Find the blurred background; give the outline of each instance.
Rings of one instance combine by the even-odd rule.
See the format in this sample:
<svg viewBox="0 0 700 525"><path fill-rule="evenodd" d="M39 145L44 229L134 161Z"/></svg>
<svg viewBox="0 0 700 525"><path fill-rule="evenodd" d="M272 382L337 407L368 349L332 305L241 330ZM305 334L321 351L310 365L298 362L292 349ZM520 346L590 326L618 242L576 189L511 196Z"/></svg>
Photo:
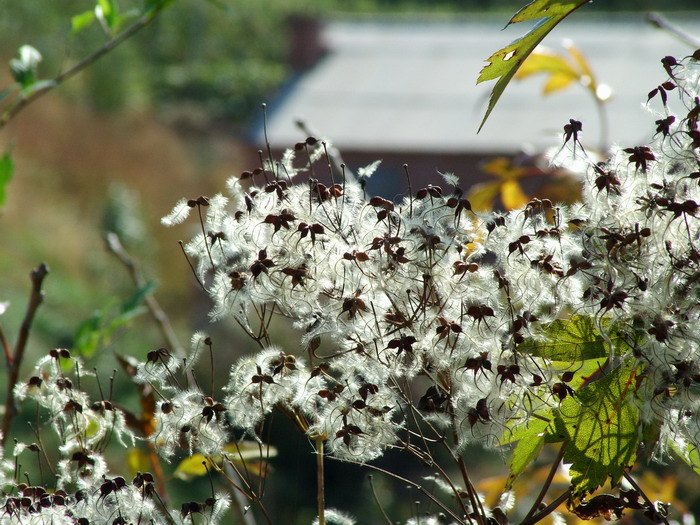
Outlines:
<svg viewBox="0 0 700 525"><path fill-rule="evenodd" d="M258 166L257 151L265 147L261 103L267 103L267 136L276 155L311 133L331 139L352 171L380 158L383 164L370 181L369 192L391 198L405 191L403 164L408 162L414 187L440 182L438 171L457 174L464 188L481 182L483 206L504 206L498 198L502 187L488 182L520 176L524 193L562 200L576 199L576 183L547 168L540 155L560 145L562 127L571 117L584 122L583 143L593 151L603 151L615 141L627 146L641 144L652 135L654 116L639 109L650 91L667 78L659 61L668 54L681 58L694 50L693 43L647 22L648 10L661 8L667 20L692 38L700 39L700 8L696 0L609 0L584 7L547 37L545 45L571 63L571 40L591 68L588 81L572 78L565 92L542 97L544 77L514 81L478 135L491 84L475 85L486 57L526 32L528 27L502 27L523 2L508 0L473 1L459 0L179 0L157 17L152 25L25 110L0 131L0 153L11 152L15 168L0 215L0 302L11 302L1 319L4 332L14 341L23 315L30 286L28 274L41 261L52 269L45 285L47 297L37 317L23 371L25 378L34 359L59 346L90 354L91 366L104 367L105 378L115 366L113 353L140 357L165 344L147 315L135 316L117 330L103 330L137 291L125 267L105 249L104 232L115 231L130 254L141 262L142 270L185 345L195 330L207 330L216 342L218 385L225 383L229 365L256 347L230 324L208 324L209 300L199 291L176 241L192 237L195 225L164 229L159 221L181 197L193 198L222 191L227 178ZM8 64L24 43L34 46L42 55L39 77L52 78L104 44L105 36L96 23L73 35L70 17L93 9L93 1L23 2L0 0L0 64ZM274 516L287 516L285 523L309 523L314 515L314 472L310 446L302 437L274 442L280 451L270 483L269 507ZM365 472L330 465L328 486L349 487L329 493L329 505L352 511L366 524L378 513L367 492ZM398 521L430 509L404 504L417 496L387 480L376 480L382 500ZM650 471L651 481L667 492L678 483L678 476ZM127 379L117 375L117 391L133 404L138 397ZM690 503L700 487L691 484L668 496ZM502 457L495 455L476 467L484 472L503 468ZM0 67L0 90L13 84L8 67ZM282 436L296 432L279 418L275 422ZM123 13L142 4L124 0L117 2ZM189 491L196 485L174 480L178 490ZM278 340L292 329L280 322Z"/></svg>

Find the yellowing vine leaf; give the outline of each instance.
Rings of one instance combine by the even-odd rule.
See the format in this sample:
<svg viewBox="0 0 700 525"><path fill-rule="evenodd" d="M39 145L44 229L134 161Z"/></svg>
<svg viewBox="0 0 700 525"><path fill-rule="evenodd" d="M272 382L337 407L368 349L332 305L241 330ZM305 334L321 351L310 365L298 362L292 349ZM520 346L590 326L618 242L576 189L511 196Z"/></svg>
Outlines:
<svg viewBox="0 0 700 525"><path fill-rule="evenodd" d="M567 320L557 320L543 326L542 337L527 339L518 347L521 352L555 361L583 361L591 359L607 357L610 353L605 340L595 327L595 323L592 317L576 315ZM623 335L610 329L608 336L614 347L616 356L630 351Z"/></svg>
<svg viewBox="0 0 700 525"><path fill-rule="evenodd" d="M602 103L606 101L602 94L609 94L609 90L599 91L599 86L590 66L582 52L576 48L570 40L566 40L562 46L570 53L568 57L541 46L537 47L524 62L516 73L513 78L519 80L538 74L549 75L543 87L543 95L548 95L557 91L565 89L570 85L575 82L587 89L595 99Z"/></svg>
<svg viewBox="0 0 700 525"><path fill-rule="evenodd" d="M491 93L485 115L479 127L479 132L508 84L524 61L548 33L565 18L574 11L591 0L535 0L524 7L511 18L508 24L532 20L541 19L527 34L504 48L494 53L487 59L488 63L481 71L477 81L479 83L490 80L498 79Z"/></svg>

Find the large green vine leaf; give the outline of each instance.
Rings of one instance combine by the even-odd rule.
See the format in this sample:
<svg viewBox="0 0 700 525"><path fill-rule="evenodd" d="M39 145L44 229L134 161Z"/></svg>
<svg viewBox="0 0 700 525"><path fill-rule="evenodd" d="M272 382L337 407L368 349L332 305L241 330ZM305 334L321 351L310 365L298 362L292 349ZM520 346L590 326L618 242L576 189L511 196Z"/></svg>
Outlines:
<svg viewBox="0 0 700 525"><path fill-rule="evenodd" d="M574 488L573 495L575 499L582 498L599 488L610 478L612 485L619 483L625 468L631 467L635 461L639 440L639 413L633 402L633 398L636 385L637 371L633 363L628 362L618 367L600 379L589 384L580 390L575 397L568 397L562 402L555 420L557 436L566 438L567 446L564 456L564 463L571 463L570 472Z"/></svg>
<svg viewBox="0 0 700 525"><path fill-rule="evenodd" d="M542 19L532 30L522 37L504 48L494 53L487 59L489 63L482 69L476 83L499 78L491 93L486 113L479 127L479 132L508 84L525 59L551 30L570 14L591 0L535 0L518 11L510 20L508 24L531 20Z"/></svg>
<svg viewBox="0 0 700 525"><path fill-rule="evenodd" d="M576 315L567 320L558 320L543 326L543 339L527 339L517 348L521 352L555 361L583 361L591 359L608 357L610 353L606 341L597 330L595 326L595 321L592 317ZM629 349L622 334L610 329L607 334L615 349L615 354L620 355Z"/></svg>

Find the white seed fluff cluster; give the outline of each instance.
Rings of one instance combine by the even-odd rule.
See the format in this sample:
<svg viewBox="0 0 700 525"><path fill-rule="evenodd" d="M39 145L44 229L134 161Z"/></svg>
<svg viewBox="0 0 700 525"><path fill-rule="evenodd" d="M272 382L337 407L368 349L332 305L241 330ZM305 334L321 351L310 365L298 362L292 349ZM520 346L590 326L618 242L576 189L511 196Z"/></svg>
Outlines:
<svg viewBox="0 0 700 525"><path fill-rule="evenodd" d="M570 206L534 199L526 207L505 213L475 214L459 188L426 187L396 203L377 197L367 198L361 185L335 174L335 181L324 184L314 178L304 161L295 161L295 152L324 149L314 138L287 152L279 165L270 161L250 175L265 182L251 186L236 178L229 181L232 208L222 196L180 202L163 223L178 223L195 207L203 217L202 230L185 248L197 261L196 273L213 298L212 319L232 318L251 333L261 321L260 312L271 309L292 320L301 333L299 341L240 362L231 373L227 401L232 424L252 432L273 406L300 411L309 422L309 433L326 436L331 454L359 461L372 460L401 438L409 407L417 407L426 420L459 428L459 445L476 439L485 444L496 444L508 424L511 430L534 410L557 405L566 394L558 364L544 356L522 351L523 340L545 340L549 323L578 316L592 319L604 339L612 329L627 335L628 351L618 356L611 344L609 367L633 359L640 371L639 402L643 420L664 422L671 441L683 444L686 455L700 444L693 390L700 381L700 364L698 360L700 232L698 63L692 58L669 67L683 106L677 118L665 103L655 136L648 145L615 149L607 163L594 163L579 146L575 164L586 165L582 203ZM284 355L307 353L323 367L284 369ZM671 386L682 389L679 395L667 394ZM426 393L416 402L416 387Z"/></svg>

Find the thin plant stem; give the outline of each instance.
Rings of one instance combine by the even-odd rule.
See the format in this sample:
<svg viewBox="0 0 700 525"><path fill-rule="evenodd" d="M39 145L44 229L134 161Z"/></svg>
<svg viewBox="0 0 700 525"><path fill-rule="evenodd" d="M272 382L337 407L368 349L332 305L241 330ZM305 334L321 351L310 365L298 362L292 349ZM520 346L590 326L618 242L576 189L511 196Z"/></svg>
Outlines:
<svg viewBox="0 0 700 525"><path fill-rule="evenodd" d="M206 288L200 279L185 250L184 244L182 241L178 241L178 243L184 256L185 256L187 262L197 282L203 291L207 292Z"/></svg>
<svg viewBox="0 0 700 525"><path fill-rule="evenodd" d="M437 505L441 510L447 514L458 523L464 523L464 521L440 500L422 486L414 481L372 464L364 463L348 459L341 460L333 457L334 456L327 456L334 460L357 465L364 468L370 468L394 478L410 486L419 490L423 494Z"/></svg>
<svg viewBox="0 0 700 525"><path fill-rule="evenodd" d="M569 488L552 502L539 512L531 517L524 520L519 525L533 525L537 523L544 518L550 514L565 501L571 496L571 488Z"/></svg>
<svg viewBox="0 0 700 525"><path fill-rule="evenodd" d="M325 482L324 459L324 440L323 436L318 436L315 438L316 448L317 482L317 501L319 525L326 525L325 516Z"/></svg>
<svg viewBox="0 0 700 525"><path fill-rule="evenodd" d="M565 442L561 447L556 458L540 491L532 506L526 515L525 520L534 515L547 493L561 462L563 458L567 443Z"/></svg>
<svg viewBox="0 0 700 525"><path fill-rule="evenodd" d="M184 357L186 353L170 322L169 318L153 295L149 292L144 299L146 305L151 316L156 323L168 347L180 358ZM128 253L122 244L117 234L112 232L108 232L105 237L108 250L126 267L135 285L140 289L144 288L147 284L147 281L141 270L141 264Z"/></svg>
<svg viewBox="0 0 700 525"><path fill-rule="evenodd" d="M655 508L653 503L636 482L628 472L623 471L623 476L630 484L641 496L648 505L651 510ZM668 521L664 516L660 516L664 525L668 525Z"/></svg>
<svg viewBox="0 0 700 525"><path fill-rule="evenodd" d="M393 525L393 523L389 517L386 513L380 501L378 496L374 485L373 476L370 474L368 477L369 482L372 494L382 514L388 525Z"/></svg>
<svg viewBox="0 0 700 525"><path fill-rule="evenodd" d="M26 96L21 96L21 98L5 110L0 118L0 129L4 128L12 118L13 118L24 108L39 98L60 85L65 81L74 76L89 66L108 53L151 23L162 10L166 7L166 3L161 3L144 14L120 34L108 41L100 48L71 68L58 75L50 81L46 83Z"/></svg>
<svg viewBox="0 0 700 525"><path fill-rule="evenodd" d="M43 281L49 271L47 264L42 263L30 273L32 287L27 308L12 355L6 365L8 370L7 391L5 406L5 412L2 423L2 435L1 442L4 447L8 436L12 421L17 412L14 400L14 390L18 380L19 374L31 328L35 315L44 298L42 287Z"/></svg>
<svg viewBox="0 0 700 525"><path fill-rule="evenodd" d="M476 514L476 520L479 525L485 525L485 513L483 507L470 478L466 464L461 454L450 449L451 454L457 463L465 485L465 489L469 497L473 512ZM450 424L453 436L452 436L455 447L459 445L459 439L457 427L456 417L454 412L454 408L450 401L449 417L450 415Z"/></svg>
<svg viewBox="0 0 700 525"><path fill-rule="evenodd" d="M694 37L683 31L671 23L658 13L652 12L647 15L647 21L656 27L665 30L686 44L694 48L700 47L700 39Z"/></svg>
<svg viewBox="0 0 700 525"><path fill-rule="evenodd" d="M0 345L2 345L6 363L10 363L12 360L12 350L9 342L5 336L1 326L0 327Z"/></svg>

